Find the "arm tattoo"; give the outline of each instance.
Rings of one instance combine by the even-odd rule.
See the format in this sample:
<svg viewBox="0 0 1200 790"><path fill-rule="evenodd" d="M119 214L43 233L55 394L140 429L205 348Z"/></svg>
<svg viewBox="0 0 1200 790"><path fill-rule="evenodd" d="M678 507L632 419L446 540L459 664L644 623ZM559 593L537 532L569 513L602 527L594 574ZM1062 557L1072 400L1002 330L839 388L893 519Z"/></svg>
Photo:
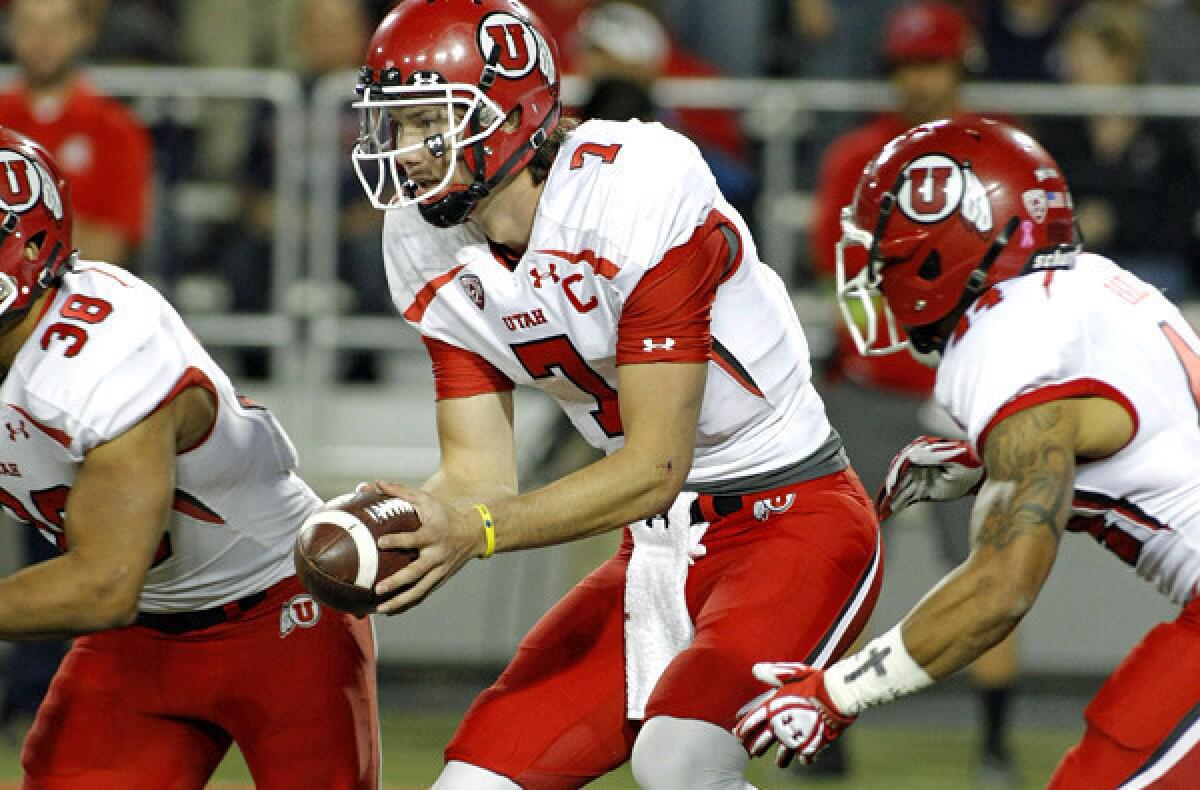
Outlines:
<svg viewBox="0 0 1200 790"><path fill-rule="evenodd" d="M997 482L1009 481L1012 487L1007 494L997 497L990 505L979 526L975 539L978 545L1003 549L1018 537L1044 532L1059 543L1066 522L1072 497L1075 466L1073 444L1060 404L1050 403L1015 414L994 428L985 448L985 459L990 480Z"/></svg>

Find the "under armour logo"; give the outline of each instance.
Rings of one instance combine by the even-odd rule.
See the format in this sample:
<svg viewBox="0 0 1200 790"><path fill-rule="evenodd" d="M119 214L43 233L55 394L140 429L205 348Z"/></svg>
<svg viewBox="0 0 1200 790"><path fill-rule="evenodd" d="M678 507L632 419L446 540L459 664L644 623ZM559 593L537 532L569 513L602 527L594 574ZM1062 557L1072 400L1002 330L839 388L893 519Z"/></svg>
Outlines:
<svg viewBox="0 0 1200 790"><path fill-rule="evenodd" d="M30 435L25 426L25 422L22 420L18 422L16 427L10 422L6 422L6 427L10 441L16 441L18 433L25 439L29 439Z"/></svg>
<svg viewBox="0 0 1200 790"><path fill-rule="evenodd" d="M872 646L869 653L869 656L860 667L849 673L844 678L844 682L849 683L853 682L866 673L869 669L873 669L876 673L878 677L885 677L887 673L883 663L885 658L892 652L891 647L885 647L881 650Z"/></svg>
<svg viewBox="0 0 1200 790"><path fill-rule="evenodd" d="M669 351L673 349L675 345L675 339L671 337L665 337L662 343L655 342L655 338L643 338L643 351L647 353L655 351Z"/></svg>
<svg viewBox="0 0 1200 790"><path fill-rule="evenodd" d="M424 71L415 71L408 77L407 84L419 86L431 86L444 83L445 79L438 72Z"/></svg>
<svg viewBox="0 0 1200 790"><path fill-rule="evenodd" d="M549 273L543 274L536 268L530 268L530 274L533 279L533 287L540 288L544 278L551 279L553 283L558 283L560 279L556 271L556 264L552 262L548 263Z"/></svg>

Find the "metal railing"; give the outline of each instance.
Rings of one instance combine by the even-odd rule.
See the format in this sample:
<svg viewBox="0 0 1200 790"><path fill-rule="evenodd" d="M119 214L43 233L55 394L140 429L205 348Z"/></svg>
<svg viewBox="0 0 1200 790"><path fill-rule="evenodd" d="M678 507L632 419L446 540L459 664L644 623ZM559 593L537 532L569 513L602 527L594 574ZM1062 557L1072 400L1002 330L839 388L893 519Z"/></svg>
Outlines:
<svg viewBox="0 0 1200 790"><path fill-rule="evenodd" d="M353 475L356 470L338 472L347 459L362 458L366 467L383 449L331 429L330 407L338 402L334 372L338 355L348 348L378 349L390 355L418 351L419 339L398 317L353 315L338 302L338 174L346 156L339 130L346 105L353 99L354 72L325 76L306 96L295 74L270 70L153 68L96 68L90 75L100 89L116 96L185 106L194 115L196 103L211 100L268 102L275 113L274 237L270 259L272 294L269 310L260 314L188 312L187 319L202 340L214 347L267 346L273 355L272 402L283 414L315 481ZM755 233L764 258L788 280L804 254L811 196L798 184L801 147L821 115L880 111L894 104L890 84L878 81L755 79L667 79L655 85L656 98L662 106L730 109L741 114L747 135L758 144L759 192ZM1200 118L1200 86L1073 87L1055 85L978 83L967 87L967 104L972 107L1019 116L1065 116L1121 112L1154 117ZM796 302L809 331L821 336L831 315L819 295L799 293ZM423 465L436 461L436 449L419 441L398 453ZM569 76L564 82L564 101L575 105L585 96L586 84Z"/></svg>
<svg viewBox="0 0 1200 790"><path fill-rule="evenodd" d="M269 310L256 315L184 310L187 320L207 346L266 346L275 357L272 380L262 388L264 401L277 409L300 451L304 476L325 494L374 475L416 479L438 462L429 371L416 335L398 318L350 315L338 301L338 166L349 153L342 149L337 126L344 106L352 99L353 73L339 74L320 81L306 97L296 76L275 71L147 69L95 69L96 85L114 95L173 104L194 115L206 100L266 101L277 114L274 175L275 225L270 263L273 291ZM759 143L760 192L755 233L765 260L783 270L802 257L807 220L807 196L798 183L799 149L821 114L880 110L892 104L890 86L876 81L665 80L656 87L658 101L666 106L727 108L743 113L747 133ZM571 546L502 556L471 568L426 603L379 628L384 659L450 659L458 661L495 661L507 658L521 633L573 578L581 562ZM1056 86L977 84L967 90L970 106L1015 115L1097 114L1118 111L1157 117L1200 118L1200 87L1177 88L1081 89ZM405 357L403 381L365 390L343 387L334 380L335 358L347 348L373 348ZM517 429L524 448L539 444L554 407L533 396L519 404ZM796 305L809 334L822 334L833 314L823 293L799 292ZM1114 662L1126 646L1104 643L1066 652L1072 666L1089 668ZM1031 639L1030 665L1054 664L1063 656L1032 654L1040 642ZM567 102L577 102L586 86L569 79L564 86ZM1089 600L1069 608L1085 624L1095 606ZM1074 570L1068 566L1069 579L1090 579L1096 569Z"/></svg>

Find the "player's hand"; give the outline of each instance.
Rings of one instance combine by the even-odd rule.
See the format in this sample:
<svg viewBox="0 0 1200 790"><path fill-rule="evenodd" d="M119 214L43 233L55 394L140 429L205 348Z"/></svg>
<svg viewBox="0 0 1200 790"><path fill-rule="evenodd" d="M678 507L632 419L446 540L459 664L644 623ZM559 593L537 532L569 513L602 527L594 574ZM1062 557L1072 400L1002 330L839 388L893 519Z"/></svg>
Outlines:
<svg viewBox="0 0 1200 790"><path fill-rule="evenodd" d="M398 614L415 606L482 551L483 531L477 514L457 511L444 502L424 491L399 484L378 482L373 485L385 494L402 498L414 506L421 520L421 527L413 532L387 534L378 538L379 549L418 549L418 557L406 567L377 584L375 590L380 597L399 590L376 609L380 614Z"/></svg>
<svg viewBox="0 0 1200 790"><path fill-rule="evenodd" d="M778 688L751 701L739 712L740 718L733 732L743 743L750 755L756 757L765 753L773 743L779 743L775 764L784 768L797 756L803 763L812 763L819 752L835 740L858 717L842 714L829 698L824 683L824 671L799 663L757 663L752 670L759 680Z"/></svg>
<svg viewBox="0 0 1200 790"><path fill-rule="evenodd" d="M929 436L920 436L913 440L892 459L883 485L876 497L876 509L881 522L916 502L954 500L978 490L984 478L984 466L966 441Z"/></svg>

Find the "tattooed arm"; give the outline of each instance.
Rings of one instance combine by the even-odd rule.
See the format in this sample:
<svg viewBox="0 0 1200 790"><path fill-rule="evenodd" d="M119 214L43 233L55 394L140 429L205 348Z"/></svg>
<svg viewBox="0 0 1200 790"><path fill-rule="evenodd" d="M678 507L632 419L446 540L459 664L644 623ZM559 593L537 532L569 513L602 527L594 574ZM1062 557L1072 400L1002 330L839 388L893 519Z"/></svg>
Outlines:
<svg viewBox="0 0 1200 790"><path fill-rule="evenodd" d="M1100 457L1116 452L1130 437L1133 426L1126 412L1110 401L1092 398L1048 402L1016 413L1000 422L992 430L982 451L989 478L977 497L972 516L973 547L970 556L919 603L902 624L903 639L914 660L935 680L961 669L1005 637L1032 606L1052 568L1069 513L1077 458Z"/></svg>
<svg viewBox="0 0 1200 790"><path fill-rule="evenodd" d="M966 666L1004 638L1032 606L1052 568L1069 514L1077 459L1099 458L1115 453L1131 438L1134 428L1131 417L1115 403L1098 397L1046 402L1015 413L994 425L982 451L989 478L977 497L972 517L973 547L970 556L922 599L902 623L825 669L794 663L761 663L753 669L758 679L779 688L748 703L734 731L752 755L760 755L775 741L781 744L778 760L781 766L798 754L807 762L837 737L865 709L914 693Z"/></svg>

